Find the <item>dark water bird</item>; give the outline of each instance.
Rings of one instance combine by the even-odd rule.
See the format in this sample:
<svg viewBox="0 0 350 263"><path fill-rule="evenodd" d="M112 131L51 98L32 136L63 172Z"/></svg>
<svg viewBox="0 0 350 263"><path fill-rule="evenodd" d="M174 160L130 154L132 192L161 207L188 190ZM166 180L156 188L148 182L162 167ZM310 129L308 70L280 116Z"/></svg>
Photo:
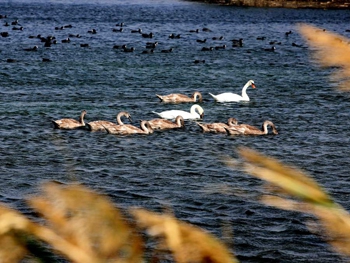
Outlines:
<svg viewBox="0 0 350 263"><path fill-rule="evenodd" d="M18 25L19 23L19 21L17 20L15 20L11 22L11 25Z"/></svg>
<svg viewBox="0 0 350 263"><path fill-rule="evenodd" d="M9 35L9 33L7 32L1 32L0 35L3 37L8 37Z"/></svg>
<svg viewBox="0 0 350 263"><path fill-rule="evenodd" d="M206 43L206 40L208 39L200 40L202 39L197 39L196 42L201 43Z"/></svg>
<svg viewBox="0 0 350 263"><path fill-rule="evenodd" d="M127 118L131 123L132 121L131 116L128 112L124 111L120 111L116 117L117 123L115 123L108 121L103 120L93 121L85 124L87 130L92 131L106 131L107 126L109 128L114 127L118 125L124 125L123 121L120 119L123 117Z"/></svg>
<svg viewBox="0 0 350 263"><path fill-rule="evenodd" d="M200 50L203 51L211 51L215 48L211 47L204 47Z"/></svg>
<svg viewBox="0 0 350 263"><path fill-rule="evenodd" d="M131 30L131 33L138 33L142 34L142 29L138 28L140 29L135 30Z"/></svg>
<svg viewBox="0 0 350 263"><path fill-rule="evenodd" d="M171 53L173 50L173 48L168 49L162 50L161 49L161 53Z"/></svg>
<svg viewBox="0 0 350 263"><path fill-rule="evenodd" d="M213 31L208 28L205 27L201 30L204 32L211 32Z"/></svg>
<svg viewBox="0 0 350 263"><path fill-rule="evenodd" d="M197 123L197 124L201 129L203 132L218 133L226 133L225 127L228 128L238 124L238 123L237 119L233 118L229 118L227 122L228 123Z"/></svg>
<svg viewBox="0 0 350 263"><path fill-rule="evenodd" d="M202 95L200 92L196 91L195 91L190 98L189 96L182 94L178 93L174 93L166 95L160 95L156 94L156 96L162 101L160 102L169 103L182 103L195 102L199 102L199 103L203 101Z"/></svg>
<svg viewBox="0 0 350 263"><path fill-rule="evenodd" d="M173 33L169 35L169 38L172 39L180 39L181 37L180 33L179 35L178 33L177 35Z"/></svg>
<svg viewBox="0 0 350 263"><path fill-rule="evenodd" d="M74 27L70 24L66 25L64 25L64 28L72 28Z"/></svg>
<svg viewBox="0 0 350 263"><path fill-rule="evenodd" d="M7 18L7 15L0 15L0 19Z"/></svg>
<svg viewBox="0 0 350 263"><path fill-rule="evenodd" d="M89 47L89 44L87 43L82 43L81 42L80 47Z"/></svg>
<svg viewBox="0 0 350 263"><path fill-rule="evenodd" d="M176 129L183 128L185 127L185 123L183 117L181 116L177 116L174 121L169 120L165 119L158 118L156 119L148 120L148 122L153 130L159 130Z"/></svg>
<svg viewBox="0 0 350 263"><path fill-rule="evenodd" d="M11 25L7 22L5 22L4 26L9 26Z"/></svg>
<svg viewBox="0 0 350 263"><path fill-rule="evenodd" d="M197 30L189 30L189 32L194 33L199 33L199 29L195 29Z"/></svg>
<svg viewBox="0 0 350 263"><path fill-rule="evenodd" d="M125 52L132 52L136 49L133 47L129 47L131 48L124 47L123 50Z"/></svg>
<svg viewBox="0 0 350 263"><path fill-rule="evenodd" d="M205 63L205 60L199 60L197 59L192 62L196 64L201 63Z"/></svg>
<svg viewBox="0 0 350 263"><path fill-rule="evenodd" d="M142 33L142 37L145 38L153 38L153 34L151 31L150 33L146 34L148 33Z"/></svg>
<svg viewBox="0 0 350 263"><path fill-rule="evenodd" d="M272 45L281 45L281 42L274 41L270 41L269 44Z"/></svg>
<svg viewBox="0 0 350 263"><path fill-rule="evenodd" d="M277 136L278 132L275 126L271 121L267 120L262 124L262 126L260 130L259 128L246 124L240 124L228 127L226 130L227 134L232 135L242 134L247 135L267 135L268 133L268 127L270 126L272 129L272 133Z"/></svg>
<svg viewBox="0 0 350 263"><path fill-rule="evenodd" d="M60 41L63 43L70 43L71 42L70 38L67 38Z"/></svg>
<svg viewBox="0 0 350 263"><path fill-rule="evenodd" d="M297 44L293 42L292 45L292 46L297 47L301 47L299 48L304 47L302 45L298 44Z"/></svg>
<svg viewBox="0 0 350 263"><path fill-rule="evenodd" d="M57 120L52 120L52 124L53 123L55 128L60 129L68 129L68 130L72 129L85 128L85 125L84 118L87 112L85 111L87 110L83 110L80 115L79 120L72 119L68 118L65 118Z"/></svg>
<svg viewBox="0 0 350 263"><path fill-rule="evenodd" d="M73 38L81 38L81 35L79 34L69 34L68 37Z"/></svg>
<svg viewBox="0 0 350 263"><path fill-rule="evenodd" d="M270 48L265 48L264 51L274 52L276 49L276 48L277 47L273 46Z"/></svg>
<svg viewBox="0 0 350 263"><path fill-rule="evenodd" d="M58 27L55 27L55 30L64 30L64 27L62 26Z"/></svg>
<svg viewBox="0 0 350 263"><path fill-rule="evenodd" d="M232 42L232 47L243 47L243 39L241 38L239 39L235 39L231 40Z"/></svg>
<svg viewBox="0 0 350 263"><path fill-rule="evenodd" d="M96 29L93 29L86 31L91 34L97 34L97 30Z"/></svg>
<svg viewBox="0 0 350 263"><path fill-rule="evenodd" d="M149 49L151 50L146 50L142 51L142 54L150 54L154 53L154 49Z"/></svg>
<svg viewBox="0 0 350 263"><path fill-rule="evenodd" d="M114 32L123 32L123 28L116 29L114 28L111 30Z"/></svg>
<svg viewBox="0 0 350 263"><path fill-rule="evenodd" d="M285 32L285 36L288 37L291 33L292 35L292 31L291 30L287 32Z"/></svg>
<svg viewBox="0 0 350 263"><path fill-rule="evenodd" d="M115 45L114 44L113 49L124 49L128 46L125 44L121 45Z"/></svg>
<svg viewBox="0 0 350 263"><path fill-rule="evenodd" d="M6 60L6 62L11 63L17 62L17 60L9 58Z"/></svg>
<svg viewBox="0 0 350 263"><path fill-rule="evenodd" d="M222 36L218 37L212 37L212 40L222 40L225 38Z"/></svg>
<svg viewBox="0 0 350 263"><path fill-rule="evenodd" d="M105 127L107 132L111 134L121 135L138 134L150 134L154 132L151 126L148 122L149 121L142 120L140 124L140 128L137 127L132 125L127 124L110 127Z"/></svg>
<svg viewBox="0 0 350 263"><path fill-rule="evenodd" d="M267 38L264 36L260 37L255 38L258 40L265 40Z"/></svg>
<svg viewBox="0 0 350 263"><path fill-rule="evenodd" d="M154 41L156 42L147 42L146 44L146 48L152 48L152 49L156 48L157 44L158 46L158 41Z"/></svg>
<svg viewBox="0 0 350 263"><path fill-rule="evenodd" d="M12 30L24 31L22 30L25 29L21 26L22 27L13 27Z"/></svg>
<svg viewBox="0 0 350 263"><path fill-rule="evenodd" d="M31 48L25 48L22 50L27 51L37 51L38 50L38 46L35 46Z"/></svg>
<svg viewBox="0 0 350 263"><path fill-rule="evenodd" d="M226 45L225 44L221 46L216 46L215 49L216 50L226 49Z"/></svg>
<svg viewBox="0 0 350 263"><path fill-rule="evenodd" d="M51 62L52 60L48 58L42 58L42 62Z"/></svg>

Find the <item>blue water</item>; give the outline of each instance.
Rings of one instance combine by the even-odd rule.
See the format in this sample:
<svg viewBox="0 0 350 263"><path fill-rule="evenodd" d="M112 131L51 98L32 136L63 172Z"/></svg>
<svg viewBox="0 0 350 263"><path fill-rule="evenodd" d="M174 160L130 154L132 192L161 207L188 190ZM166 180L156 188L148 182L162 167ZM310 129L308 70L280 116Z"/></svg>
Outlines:
<svg viewBox="0 0 350 263"><path fill-rule="evenodd" d="M180 1L132 1L78 1L68 5L65 1L20 1L0 1L0 13L9 17L0 20L0 32L9 31L9 37L0 37L0 130L1 134L0 153L0 200L26 214L32 214L25 202L26 195L36 193L41 182L54 180L66 184L78 182L107 195L120 207L140 206L157 212L170 205L178 218L201 227L220 237L223 224L231 224L234 234L232 250L241 262L341 262L341 258L318 237L309 232L303 223L311 216L264 207L256 199L264 192L258 188L262 183L238 170L227 168L222 161L223 156L237 157L236 149L240 146L247 146L301 168L314 177L345 208L350 209L348 172L350 151L349 95L335 90L336 83L329 81L330 69L319 68L314 62L309 49L297 30L298 23L308 23L350 37L347 31L350 11L272 9L219 6ZM279 134L259 137L242 136L234 137L223 135L202 133L196 123L187 121L185 130L157 132L147 136L119 136L81 130L66 131L53 129L51 120L68 117L77 119L83 109L87 110L86 122L100 119L114 121L117 112L128 110L137 126L139 120L157 118L153 112L174 109L190 110L190 104L167 105L159 102L155 94L183 93L189 95L196 89L203 94L204 122L224 122L230 117L235 117L241 122L259 126L268 119L275 123ZM248 79L254 79L257 89L248 88L249 103L215 103L208 93L239 92ZM37 38L28 38L39 34L56 36L58 43L46 49ZM159 41L153 54L141 54L147 41ZM146 39L130 31L139 28L145 33L154 32L154 39ZM112 47L123 44L136 49L133 53L125 53ZM24 30L12 30L13 26L5 27L5 23L17 19ZM200 48L227 44L227 49L204 52ZM232 38L244 38L244 46L240 48L231 47ZM116 23L125 22L124 32L111 32ZM266 52L270 41L279 41L275 52ZM71 38L71 43L60 43L70 34L81 34L81 38ZM205 28L210 28L212 32L189 33L189 30ZM22 50L38 44L38 51L30 52ZM168 39L170 33L181 34L181 39ZM159 51L173 47L174 51L167 55ZM196 40L206 38L207 44L198 44ZM200 64L192 63L196 59L206 60ZM73 28L54 29L70 24ZM284 35L289 29L293 32L288 38ZM97 34L87 34L93 28L97 30ZM83 43L89 43L88 49L79 46ZM303 46L300 48L291 46L293 42ZM211 39L224 36L220 42ZM52 62L41 62L46 57ZM265 35L265 41L256 39ZM9 58L17 61L8 63Z"/></svg>

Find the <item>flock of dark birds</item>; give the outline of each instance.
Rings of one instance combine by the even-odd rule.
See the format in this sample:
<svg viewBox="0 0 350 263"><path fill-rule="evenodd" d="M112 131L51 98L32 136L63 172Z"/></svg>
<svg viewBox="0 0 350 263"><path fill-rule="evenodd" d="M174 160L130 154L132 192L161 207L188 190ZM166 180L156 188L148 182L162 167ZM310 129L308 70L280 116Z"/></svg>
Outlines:
<svg viewBox="0 0 350 263"><path fill-rule="evenodd" d="M121 118L126 116L131 122L131 117L129 113L124 111L117 114L117 123L103 120L93 121L85 124L84 118L86 114L85 110L82 111L78 120L67 118L52 121L55 128L62 129L86 129L92 131L104 131L113 134L125 135L130 134L149 134L156 130L160 130L184 128L185 120L202 120L204 115L204 111L202 107L195 103L191 108L189 112L178 110L170 110L159 113L154 111L160 118L145 121L141 121L139 128L130 124L124 124ZM264 135L269 133L268 127L271 127L273 134L278 134L274 124L270 121L265 121L260 129L247 124L238 124L237 120L233 118L229 118L227 123L210 123L196 122L203 132L218 133L225 133L229 135ZM115 28L111 28L111 31L117 33L128 32L132 34L137 34L148 40L145 44L144 49L141 53L153 53L158 47L159 41L149 41L155 37L154 32L145 33L140 29L127 29L124 23L117 23ZM209 93L217 102L231 102L250 101L246 91L248 87L256 88L253 80L249 80L242 89L242 95L240 95L228 92L216 95ZM191 103L202 102L202 95L198 92L194 92L192 97L177 93L165 95L155 95L164 103ZM66 38L59 40L53 35L43 36L40 34L27 36L31 39L38 39L44 48L50 48L59 43L70 43L73 38L83 38L83 35L69 33ZM229 42L232 48L242 48L244 44L243 38L238 39L232 39L226 44L211 46L202 46L200 51L205 51L222 50L227 48ZM3 27L12 27L12 30L26 31L17 19L11 22L5 21ZM111 48L121 50L124 52L134 52L136 48L127 46L127 44L118 44ZM188 30L187 34L196 34L200 32L213 32L208 28L205 27L201 29ZM267 51L274 51L280 42L273 41L268 44L272 46L263 50ZM225 39L223 36L211 36L212 43L216 43ZM29 51L36 52L39 48L38 44L28 48L23 48L23 51ZM71 24L54 28L58 31L74 28ZM169 39L181 39L183 35L173 33L168 36ZM209 42L208 37L203 39L196 38L196 42L203 45ZM0 34L3 38L11 37L11 33L3 30ZM168 49L161 49L159 53L171 53L175 49L171 47ZM88 34L98 34L98 30L92 29L85 32ZM80 47L86 48L90 46L88 43L80 43ZM194 60L193 63L205 63L205 60ZM289 31L284 34L287 38L293 31ZM8 57L7 62L15 62L17 61ZM7 15L0 15L0 19L7 19ZM42 58L42 61L47 62L52 61L47 58ZM257 37L257 40L265 40L265 37ZM300 46L293 43L293 46Z"/></svg>
<svg viewBox="0 0 350 263"><path fill-rule="evenodd" d="M44 36L41 34L28 35L28 39L38 39L44 48L49 48L60 43L71 43L78 44L83 48L91 47L89 43L82 43L80 42L87 38L85 34L90 34L94 35L99 33L97 29L92 28L83 33L67 33L66 37L62 39L58 39L53 35ZM197 38L195 41L201 45L201 51L207 51L222 50L226 49L230 46L234 48L244 47L244 39L242 38L226 40L224 36L209 36L205 38ZM152 41L150 40L156 38L156 34L152 32L145 33L141 28L135 29L130 29L123 23L118 23L111 27L111 32L120 33L128 33L140 35L143 38L149 40L145 42L144 49L140 52L143 54L150 54L156 52L160 43L159 40ZM12 35L11 31L26 31L25 26L20 23L18 19L15 19L11 21L7 21L8 17L7 15L0 15L0 20L4 20L3 27L8 30L0 32L0 36L6 38ZM185 34L171 33L168 37L168 39L179 39L184 38L184 35L191 34L195 35L199 33L206 32L210 33L213 31L205 26L201 29L188 30ZM120 50L124 52L135 52L136 48L133 46L129 47L126 43L122 44L117 44L112 46L113 49ZM282 43L278 41L269 41L269 47L263 49L264 51L276 51L276 46ZM75 29L73 25L70 24L62 26L57 26L53 29L56 31ZM23 51L38 51L40 44L36 44L33 46L23 48ZM174 46L166 49L160 49L159 53L170 53L174 51ZM205 60L201 59L195 59L193 63L205 63ZM259 36L255 39L264 41L267 38L263 36ZM42 58L42 62L49 62L52 60L48 58ZM16 60L8 57L7 62L16 62ZM284 33L287 38L293 31L289 31ZM292 42L292 46L297 47L301 47L303 46ZM226 43L218 44L221 41L226 41ZM82 39L79 41L75 41L72 39Z"/></svg>

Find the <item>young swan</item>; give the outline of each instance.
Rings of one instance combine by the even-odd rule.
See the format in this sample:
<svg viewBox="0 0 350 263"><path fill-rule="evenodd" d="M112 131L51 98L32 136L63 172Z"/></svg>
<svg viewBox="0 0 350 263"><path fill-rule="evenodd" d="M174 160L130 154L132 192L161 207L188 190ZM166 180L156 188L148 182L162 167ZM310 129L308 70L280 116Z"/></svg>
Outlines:
<svg viewBox="0 0 350 263"><path fill-rule="evenodd" d="M219 94L218 95L214 95L210 93L209 94L218 102L233 102L246 101L250 101L250 99L248 96L246 91L249 86L253 86L251 87L254 88L256 87L253 80L249 80L242 89L242 95L240 95L228 92Z"/></svg>
<svg viewBox="0 0 350 263"><path fill-rule="evenodd" d="M188 112L180 110L171 110L165 111L158 113L153 111L153 113L157 114L159 116L164 119L175 119L178 115L182 116L184 120L193 120L202 119L204 115L204 111L202 107L197 104L195 104L191 106L190 112Z"/></svg>
<svg viewBox="0 0 350 263"><path fill-rule="evenodd" d="M174 122L170 120L164 119L153 119L148 121L149 124L151 125L152 129L156 130L175 129L180 128L184 128L184 120L182 116L177 116Z"/></svg>
<svg viewBox="0 0 350 263"><path fill-rule="evenodd" d="M123 135L136 134L149 134L153 133L153 130L151 126L148 122L143 120L140 124L140 128L139 128L135 126L126 124L122 125L117 125L113 127L105 127L106 131L111 134Z"/></svg>
<svg viewBox="0 0 350 263"><path fill-rule="evenodd" d="M228 123L197 123L202 130L203 132L218 133L226 133L225 127L226 128L228 128L233 127L238 124L238 121L234 118L229 118L227 122Z"/></svg>
<svg viewBox="0 0 350 263"><path fill-rule="evenodd" d="M263 123L263 124L261 129L255 127L247 124L241 124L230 127L226 129L227 134L232 135L240 134L251 135L267 135L268 133L268 126L271 126L272 129L272 133L276 135L278 133L275 126L271 121L267 120Z"/></svg>
<svg viewBox="0 0 350 263"><path fill-rule="evenodd" d="M85 111L87 110L83 110L79 118L79 121L74 119L66 118L61 119L57 120L52 120L53 123L55 128L60 129L64 129L68 130L73 129L84 128L85 126L84 118L87 112Z"/></svg>
<svg viewBox="0 0 350 263"><path fill-rule="evenodd" d="M121 119L121 117L125 117L129 119L130 123L132 121L129 113L125 111L121 111L123 112L119 112L116 118L117 118L117 124L112 122L100 120L98 121L93 121L86 124L86 128L91 131L104 131L107 129L104 127L113 127L119 125L124 125L124 124Z"/></svg>
<svg viewBox="0 0 350 263"><path fill-rule="evenodd" d="M185 95L177 93L166 95L160 95L156 94L156 95L162 102L167 103L180 103L197 102L197 99L199 103L203 101L203 100L202 96L200 92L197 91L193 93L191 97L189 97Z"/></svg>

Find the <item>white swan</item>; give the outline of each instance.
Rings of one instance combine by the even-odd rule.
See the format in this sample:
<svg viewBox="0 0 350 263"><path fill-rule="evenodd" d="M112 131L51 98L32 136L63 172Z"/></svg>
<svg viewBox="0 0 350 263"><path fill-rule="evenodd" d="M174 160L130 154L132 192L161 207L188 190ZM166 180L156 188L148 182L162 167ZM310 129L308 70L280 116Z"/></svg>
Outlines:
<svg viewBox="0 0 350 263"><path fill-rule="evenodd" d="M156 114L159 116L164 119L174 119L178 116L182 116L184 120L191 120L202 119L204 115L204 111L202 107L197 104L195 104L191 106L190 112L188 112L180 110L170 110L161 112L159 113L154 111L152 112Z"/></svg>
<svg viewBox="0 0 350 263"><path fill-rule="evenodd" d="M231 102L248 101L250 100L248 96L246 91L249 86L253 86L251 87L254 88L256 87L253 80L249 80L242 89L242 95L240 95L228 92L219 94L218 95L214 95L210 93L209 94L218 102Z"/></svg>

